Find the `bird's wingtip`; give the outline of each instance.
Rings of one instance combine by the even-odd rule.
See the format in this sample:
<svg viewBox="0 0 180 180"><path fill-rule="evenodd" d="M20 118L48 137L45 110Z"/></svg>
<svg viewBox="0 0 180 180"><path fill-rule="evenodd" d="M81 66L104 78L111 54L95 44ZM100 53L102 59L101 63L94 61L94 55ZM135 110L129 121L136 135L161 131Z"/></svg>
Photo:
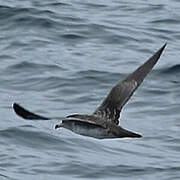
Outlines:
<svg viewBox="0 0 180 180"><path fill-rule="evenodd" d="M160 56L164 50L167 45L167 42L165 42L163 46L155 53Z"/></svg>
<svg viewBox="0 0 180 180"><path fill-rule="evenodd" d="M166 41L162 47L162 50L164 50L164 49L167 45L167 43Z"/></svg>
<svg viewBox="0 0 180 180"><path fill-rule="evenodd" d="M12 104L12 107L16 113L16 110L19 106L19 104L15 102Z"/></svg>

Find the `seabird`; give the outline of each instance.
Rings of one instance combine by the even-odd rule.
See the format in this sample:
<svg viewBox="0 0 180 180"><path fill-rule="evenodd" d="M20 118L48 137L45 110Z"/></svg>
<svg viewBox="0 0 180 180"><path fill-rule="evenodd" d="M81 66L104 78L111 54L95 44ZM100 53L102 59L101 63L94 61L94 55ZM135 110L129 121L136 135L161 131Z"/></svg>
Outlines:
<svg viewBox="0 0 180 180"><path fill-rule="evenodd" d="M73 114L68 116L55 126L55 129L61 128L65 128L74 132L81 135L88 136L101 139L114 138L122 138L127 137L134 138L138 138L142 137L141 135L130 131L125 129L120 126L118 126L119 122L120 113L125 104L126 104L135 91L143 81L146 76L151 70L157 62L167 44L164 44L156 53L143 64L139 67L132 73L130 74L123 80L114 86L109 93L102 103L93 113L89 115L83 114ZM14 103L13 106L14 111L20 116L25 119L34 120L49 120L54 118L43 117L45 116L38 115L27 110L16 103Z"/></svg>

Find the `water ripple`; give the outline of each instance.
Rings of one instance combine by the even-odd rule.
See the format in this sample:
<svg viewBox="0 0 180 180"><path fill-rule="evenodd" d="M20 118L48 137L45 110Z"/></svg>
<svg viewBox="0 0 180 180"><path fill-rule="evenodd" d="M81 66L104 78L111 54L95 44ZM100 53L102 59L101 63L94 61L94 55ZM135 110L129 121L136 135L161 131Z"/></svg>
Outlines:
<svg viewBox="0 0 180 180"><path fill-rule="evenodd" d="M55 180L64 179L74 180L81 179L180 179L179 163L180 121L179 123L180 87L179 74L180 70L179 55L179 28L180 24L179 15L180 2L175 0L146 2L142 0L122 1L70 1L18 1L11 2L7 1L0 1L0 53L0 93L1 101L0 110L1 115L0 142L1 146L0 163L0 179L28 179L51 179ZM92 113L114 85L147 59L166 41L167 47L159 62L123 110L121 117L121 126L143 134L143 139L131 139L97 140L93 138L80 136L64 129L56 131L52 128L66 115L73 113ZM25 121L16 116L11 107L13 102L18 102L33 111L43 115L60 117L52 121Z"/></svg>

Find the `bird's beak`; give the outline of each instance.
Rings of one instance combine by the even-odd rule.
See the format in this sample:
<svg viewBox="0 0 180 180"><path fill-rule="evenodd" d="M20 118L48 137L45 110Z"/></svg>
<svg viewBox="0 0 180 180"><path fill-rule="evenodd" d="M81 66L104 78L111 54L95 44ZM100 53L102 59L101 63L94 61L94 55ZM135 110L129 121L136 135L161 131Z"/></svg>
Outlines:
<svg viewBox="0 0 180 180"><path fill-rule="evenodd" d="M57 129L63 126L61 124L57 124L55 127L55 129Z"/></svg>

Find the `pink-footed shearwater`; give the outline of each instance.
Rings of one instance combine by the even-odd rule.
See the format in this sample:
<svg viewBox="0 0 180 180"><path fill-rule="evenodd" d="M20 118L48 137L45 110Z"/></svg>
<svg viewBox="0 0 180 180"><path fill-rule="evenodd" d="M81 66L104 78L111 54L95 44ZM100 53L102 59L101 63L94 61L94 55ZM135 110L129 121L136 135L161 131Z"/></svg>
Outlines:
<svg viewBox="0 0 180 180"><path fill-rule="evenodd" d="M117 84L113 87L108 95L99 107L95 110L93 114L89 115L83 114L76 114L70 115L63 119L61 123L55 126L55 130L62 127L70 130L76 133L81 135L93 137L101 139L110 138L122 138L126 137L137 138L143 137L141 135L130 131L118 126L119 122L120 113L122 109L127 102L142 82L146 76L157 62L161 55L166 45L166 44L160 48L155 54L142 65L136 69L133 73L129 74L126 78ZM49 118L39 115L33 113L25 109L14 102L13 107L15 112L20 116L25 119L35 120L49 120L54 118Z"/></svg>

